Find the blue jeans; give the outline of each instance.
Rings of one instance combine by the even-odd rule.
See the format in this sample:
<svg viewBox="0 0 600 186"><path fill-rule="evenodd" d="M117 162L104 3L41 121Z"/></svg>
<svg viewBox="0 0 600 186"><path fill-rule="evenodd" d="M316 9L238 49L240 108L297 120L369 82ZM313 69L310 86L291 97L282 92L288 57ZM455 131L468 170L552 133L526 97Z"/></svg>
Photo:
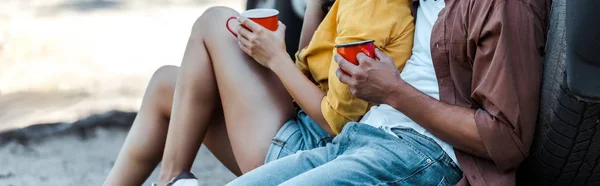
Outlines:
<svg viewBox="0 0 600 186"><path fill-rule="evenodd" d="M459 168L435 141L410 129L392 129L398 137L393 136L381 129L364 124L351 122L344 127L343 131L324 147L299 152L264 165L242 176L227 185L361 185L452 185L457 183L462 176L462 172Z"/></svg>
<svg viewBox="0 0 600 186"><path fill-rule="evenodd" d="M265 164L270 162L295 153L301 150L308 150L320 147L324 147L326 144L331 142L333 138L328 134L301 109L296 109L297 113L296 116L286 122L274 137L265 158Z"/></svg>

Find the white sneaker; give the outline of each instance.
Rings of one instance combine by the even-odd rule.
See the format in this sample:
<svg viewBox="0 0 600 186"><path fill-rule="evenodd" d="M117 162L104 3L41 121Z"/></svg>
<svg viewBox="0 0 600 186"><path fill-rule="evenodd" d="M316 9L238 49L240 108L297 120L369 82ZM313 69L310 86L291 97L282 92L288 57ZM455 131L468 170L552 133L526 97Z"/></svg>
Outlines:
<svg viewBox="0 0 600 186"><path fill-rule="evenodd" d="M178 175L178 176L173 178L172 180L168 182L166 186L198 186L198 180L192 173L188 172L183 172ZM156 182L151 185L153 186L157 186Z"/></svg>

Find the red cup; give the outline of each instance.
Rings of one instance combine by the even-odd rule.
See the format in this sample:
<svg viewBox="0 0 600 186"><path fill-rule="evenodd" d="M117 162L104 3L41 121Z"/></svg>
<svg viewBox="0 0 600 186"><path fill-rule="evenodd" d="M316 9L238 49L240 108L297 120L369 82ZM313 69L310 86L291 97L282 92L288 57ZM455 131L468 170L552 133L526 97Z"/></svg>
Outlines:
<svg viewBox="0 0 600 186"><path fill-rule="evenodd" d="M271 31L276 31L278 28L278 17L279 11L275 9L251 9L253 10L248 10L240 14L241 16L246 17L264 27ZM239 17L237 16L231 16L226 22L226 28L237 38L237 34L229 27L229 23L232 19L236 19Z"/></svg>
<svg viewBox="0 0 600 186"><path fill-rule="evenodd" d="M368 57L375 58L375 51L374 40L363 40L365 41L360 41L348 43L337 45L335 46L337 53L341 55L343 58L352 63L356 65L360 65L357 59L357 54L361 52L367 55ZM341 70L345 73L348 73L343 70Z"/></svg>

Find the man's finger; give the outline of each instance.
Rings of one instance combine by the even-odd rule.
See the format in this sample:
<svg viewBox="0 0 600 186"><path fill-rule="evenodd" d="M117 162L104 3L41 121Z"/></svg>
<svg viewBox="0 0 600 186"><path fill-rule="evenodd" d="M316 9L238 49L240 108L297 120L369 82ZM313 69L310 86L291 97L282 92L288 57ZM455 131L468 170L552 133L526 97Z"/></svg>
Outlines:
<svg viewBox="0 0 600 186"><path fill-rule="evenodd" d="M394 62L392 58L391 58L382 51L377 48L375 48L375 54L376 58L377 58L382 62L387 63L391 63L393 64Z"/></svg>
<svg viewBox="0 0 600 186"><path fill-rule="evenodd" d="M361 52L362 53L357 54L357 61L359 62L359 66L366 65L370 63L376 62L375 59L372 58Z"/></svg>
<svg viewBox="0 0 600 186"><path fill-rule="evenodd" d="M360 69L357 65L355 65L352 63L343 58L341 55L337 54L336 54L334 58L335 60L338 64L339 68L345 71L351 75L353 75L357 74Z"/></svg>
<svg viewBox="0 0 600 186"><path fill-rule="evenodd" d="M335 62L339 64L340 60L341 61L345 59L341 56L342 55L336 54L334 56L334 60L337 61Z"/></svg>
<svg viewBox="0 0 600 186"><path fill-rule="evenodd" d="M336 71L336 75L340 81L341 82L345 84L351 85L354 80L353 80L351 76L343 72L342 71L339 67Z"/></svg>
<svg viewBox="0 0 600 186"><path fill-rule="evenodd" d="M263 29L264 28L260 25L249 19L245 17L240 16L238 19L239 22L243 25L247 27L250 31L255 32L256 32Z"/></svg>
<svg viewBox="0 0 600 186"><path fill-rule="evenodd" d="M380 59L385 58L388 56L383 52L377 48L375 48L375 57Z"/></svg>

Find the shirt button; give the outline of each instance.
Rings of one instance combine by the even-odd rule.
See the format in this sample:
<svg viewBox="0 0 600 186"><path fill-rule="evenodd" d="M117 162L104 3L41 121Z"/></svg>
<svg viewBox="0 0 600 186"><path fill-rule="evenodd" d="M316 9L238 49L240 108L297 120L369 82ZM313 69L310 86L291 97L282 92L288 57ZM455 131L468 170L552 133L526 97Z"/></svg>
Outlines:
<svg viewBox="0 0 600 186"><path fill-rule="evenodd" d="M436 48L439 48L439 44L437 42L435 45Z"/></svg>

